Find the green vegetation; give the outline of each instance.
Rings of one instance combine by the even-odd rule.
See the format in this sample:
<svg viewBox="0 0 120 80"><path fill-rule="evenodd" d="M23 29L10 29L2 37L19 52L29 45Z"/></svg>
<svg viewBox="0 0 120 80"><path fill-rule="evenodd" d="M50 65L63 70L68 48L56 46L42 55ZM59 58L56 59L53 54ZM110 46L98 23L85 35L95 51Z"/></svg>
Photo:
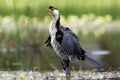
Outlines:
<svg viewBox="0 0 120 80"><path fill-rule="evenodd" d="M55 6L60 9L62 14L65 16L73 15L82 16L80 15L85 14L94 13L94 14L103 16L108 14L109 15L113 16L114 19L119 19L120 17L120 0L92 0L93 1L87 0L59 0L53 1L55 0L49 1L51 0L44 0L46 1L42 0L0 0L0 15L4 15L4 16L8 15L12 15L16 17L15 18L19 17L21 15L25 15L31 17L39 17L39 19L43 19L47 14L48 16L47 9L49 5L51 5Z"/></svg>

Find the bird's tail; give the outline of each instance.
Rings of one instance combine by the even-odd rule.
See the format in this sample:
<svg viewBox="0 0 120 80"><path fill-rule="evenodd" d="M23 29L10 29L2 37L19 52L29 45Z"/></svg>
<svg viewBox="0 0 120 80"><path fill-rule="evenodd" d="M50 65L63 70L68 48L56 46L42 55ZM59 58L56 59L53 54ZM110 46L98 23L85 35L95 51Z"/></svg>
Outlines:
<svg viewBox="0 0 120 80"><path fill-rule="evenodd" d="M91 64L95 66L100 68L104 68L108 66L107 64L101 61L96 60L86 55L85 60L89 61Z"/></svg>

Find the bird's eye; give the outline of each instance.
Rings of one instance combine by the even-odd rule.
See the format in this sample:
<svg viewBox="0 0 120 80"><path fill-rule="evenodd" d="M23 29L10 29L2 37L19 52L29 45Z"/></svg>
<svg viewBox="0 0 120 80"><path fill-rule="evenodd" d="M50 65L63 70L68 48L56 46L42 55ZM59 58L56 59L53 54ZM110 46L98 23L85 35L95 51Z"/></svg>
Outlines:
<svg viewBox="0 0 120 80"><path fill-rule="evenodd" d="M53 9L50 10L55 11Z"/></svg>

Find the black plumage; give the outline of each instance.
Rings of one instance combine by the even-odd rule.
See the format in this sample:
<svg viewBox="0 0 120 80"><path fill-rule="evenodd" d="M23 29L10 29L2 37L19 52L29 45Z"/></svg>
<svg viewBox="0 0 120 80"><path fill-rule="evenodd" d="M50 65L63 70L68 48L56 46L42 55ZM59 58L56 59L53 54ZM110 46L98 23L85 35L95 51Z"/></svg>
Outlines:
<svg viewBox="0 0 120 80"><path fill-rule="evenodd" d="M50 34L48 38L45 42L46 46L48 47L52 47L51 44L51 39Z"/></svg>
<svg viewBox="0 0 120 80"><path fill-rule="evenodd" d="M81 60L79 59L84 60L85 55L84 57L85 53L85 52L80 46L80 44L78 39L74 33L68 28L64 28L66 29L63 29L63 35L64 33L63 39L60 45L60 53L63 53L65 55L78 58L79 60Z"/></svg>
<svg viewBox="0 0 120 80"><path fill-rule="evenodd" d="M56 38L55 36L57 42L58 42L60 45L63 40L63 37L64 35L62 31L61 30L57 30L56 34Z"/></svg>

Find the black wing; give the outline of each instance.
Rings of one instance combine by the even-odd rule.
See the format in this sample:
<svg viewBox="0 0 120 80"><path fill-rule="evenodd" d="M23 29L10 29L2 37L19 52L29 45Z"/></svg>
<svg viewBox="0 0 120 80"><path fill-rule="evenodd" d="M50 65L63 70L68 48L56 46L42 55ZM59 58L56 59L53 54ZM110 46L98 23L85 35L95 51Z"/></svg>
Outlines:
<svg viewBox="0 0 120 80"><path fill-rule="evenodd" d="M45 45L48 47L52 47L51 44L51 39L50 34L48 38L45 42Z"/></svg>
<svg viewBox="0 0 120 80"><path fill-rule="evenodd" d="M63 39L61 43L61 46L60 51L65 54L73 55L77 55L78 57L78 59L80 59L84 60L85 56L85 52L80 46L79 40L78 39L76 35L68 28L65 28L67 29L63 31L64 35L63 34Z"/></svg>

